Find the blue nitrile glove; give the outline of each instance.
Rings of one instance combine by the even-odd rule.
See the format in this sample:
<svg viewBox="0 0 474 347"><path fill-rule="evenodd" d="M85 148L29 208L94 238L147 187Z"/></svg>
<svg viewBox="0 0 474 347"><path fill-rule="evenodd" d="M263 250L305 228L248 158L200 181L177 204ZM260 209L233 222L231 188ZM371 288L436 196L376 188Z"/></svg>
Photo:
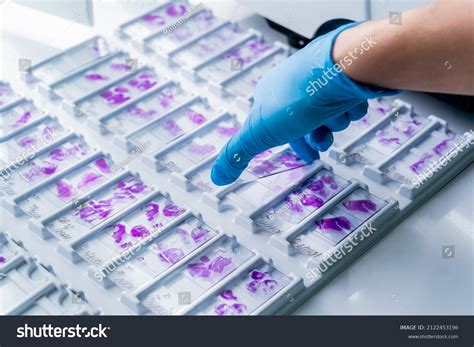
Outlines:
<svg viewBox="0 0 474 347"><path fill-rule="evenodd" d="M344 74L342 66L335 66L332 57L332 47L339 33L360 23L350 23L314 40L310 44L279 64L260 80L256 87L253 106L243 126L229 141L224 147L215 162L211 174L212 181L218 185L229 184L236 180L254 156L272 147L288 143L302 159L310 163L319 157L318 151L326 151L333 142L332 132L344 130L351 121L359 119L366 114L368 106L367 99L396 94L399 91L372 88L353 81ZM342 63L348 66L351 58L354 62L358 57L357 53L355 59L348 55Z"/></svg>

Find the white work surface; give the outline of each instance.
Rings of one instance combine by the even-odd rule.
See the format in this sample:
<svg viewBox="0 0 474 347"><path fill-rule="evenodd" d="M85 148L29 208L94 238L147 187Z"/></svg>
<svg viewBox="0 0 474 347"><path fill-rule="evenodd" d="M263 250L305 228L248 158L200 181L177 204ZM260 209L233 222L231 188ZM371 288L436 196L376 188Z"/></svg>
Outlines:
<svg viewBox="0 0 474 347"><path fill-rule="evenodd" d="M472 164L364 255L297 310L295 314L310 315L366 314L437 315L474 314L474 167ZM7 2L0 6L1 41L0 46L1 59L0 78L14 83L19 78L18 58L29 58L35 62L79 42L94 33L110 35L117 24L138 14L149 8L151 4L138 6L137 2L127 2L121 5L112 5L111 1L102 1L96 4L95 11L96 28L94 32L89 28L22 8L15 8ZM426 95L415 93L404 93L401 98L415 106L416 111L422 114L435 114L447 120L451 129L458 132L462 129L474 129L474 115L461 112ZM228 4L214 4L210 6L221 16L231 12L233 21L247 16L245 9L240 6ZM244 25L255 27L271 38L281 38L279 34L272 33L262 18L251 16L244 20ZM455 254L453 258L442 258L442 246L455 245ZM49 17L40 28L35 23L43 17Z"/></svg>

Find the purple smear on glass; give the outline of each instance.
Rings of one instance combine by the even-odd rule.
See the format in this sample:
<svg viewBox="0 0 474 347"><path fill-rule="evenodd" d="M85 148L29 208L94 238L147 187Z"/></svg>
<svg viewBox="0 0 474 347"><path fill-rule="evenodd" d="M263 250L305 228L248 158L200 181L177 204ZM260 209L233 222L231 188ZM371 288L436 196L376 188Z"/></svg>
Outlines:
<svg viewBox="0 0 474 347"><path fill-rule="evenodd" d="M303 210L301 206L296 202L293 200L295 200L294 196L288 196L286 199L287 206L291 209L290 210L294 212L299 213L303 212Z"/></svg>
<svg viewBox="0 0 474 347"><path fill-rule="evenodd" d="M234 135L239 129L238 127L229 127L219 126L217 129L218 133L221 135L229 137Z"/></svg>
<svg viewBox="0 0 474 347"><path fill-rule="evenodd" d="M220 256L219 256L214 259L209 266L209 270L210 269L215 272L221 273L228 264L229 266L232 262L232 260L231 258L227 258Z"/></svg>
<svg viewBox="0 0 474 347"><path fill-rule="evenodd" d="M185 5L181 4L177 5L170 5L166 10L167 15L171 16L172 17L176 17L181 16L185 14L187 10Z"/></svg>
<svg viewBox="0 0 474 347"><path fill-rule="evenodd" d="M111 171L107 161L106 158L102 157L102 158L97 159L94 163L96 167L98 167L101 172L106 173L111 173Z"/></svg>
<svg viewBox="0 0 474 347"><path fill-rule="evenodd" d="M128 65L129 64L119 63L115 63L110 65L111 69L121 71L127 71L132 69L132 66Z"/></svg>
<svg viewBox="0 0 474 347"><path fill-rule="evenodd" d="M160 26L164 25L166 22L161 16L153 14L148 14L143 17L143 20L150 23L156 24Z"/></svg>
<svg viewBox="0 0 474 347"><path fill-rule="evenodd" d="M265 293L268 289L270 291L276 288L277 286L277 282L275 280L271 279L268 279L263 281L264 289Z"/></svg>
<svg viewBox="0 0 474 347"><path fill-rule="evenodd" d="M105 91L99 94L100 96L101 97L105 99L108 99L112 97L113 96L113 92L109 90L108 90L106 91Z"/></svg>
<svg viewBox="0 0 474 347"><path fill-rule="evenodd" d="M14 128L16 128L20 126L21 125L28 123L28 122L32 116L31 112L26 112L11 126Z"/></svg>
<svg viewBox="0 0 474 347"><path fill-rule="evenodd" d="M222 316L226 315L228 311L228 305L223 303L216 306L214 310L217 315Z"/></svg>
<svg viewBox="0 0 474 347"><path fill-rule="evenodd" d="M188 271L192 277L194 277L198 276L203 278L207 278L211 275L211 271L202 263L191 263L193 264L188 264L187 269L188 267Z"/></svg>
<svg viewBox="0 0 474 347"><path fill-rule="evenodd" d="M449 142L454 139L454 136L451 136L451 137L444 140L438 144L434 147L433 146L433 150L436 154L441 155L442 155L444 151L448 146Z"/></svg>
<svg viewBox="0 0 474 347"><path fill-rule="evenodd" d="M111 105L118 105L123 103L130 99L130 97L128 96L124 96L124 95L120 93L118 94L117 94L108 99L108 103Z"/></svg>
<svg viewBox="0 0 474 347"><path fill-rule="evenodd" d="M301 166L301 160L295 155L291 153L286 152L284 153L283 153L276 158L276 160L280 162L285 166L291 168L297 167Z"/></svg>
<svg viewBox="0 0 474 347"><path fill-rule="evenodd" d="M141 238L145 237L149 235L149 231L148 230L145 226L139 225L137 225L132 228L130 232L133 237Z"/></svg>
<svg viewBox="0 0 474 347"><path fill-rule="evenodd" d="M172 91L173 90L165 90L158 96L158 100L159 100L161 106L166 109L167 108L171 105L174 99L174 95Z"/></svg>
<svg viewBox="0 0 474 347"><path fill-rule="evenodd" d="M148 221L153 221L158 215L159 217L159 204L155 203L148 203L150 204L146 205L146 209L145 213Z"/></svg>
<svg viewBox="0 0 474 347"><path fill-rule="evenodd" d="M210 262L210 258L207 256L201 256L200 259L202 262L206 262L204 263Z"/></svg>
<svg viewBox="0 0 474 347"><path fill-rule="evenodd" d="M264 277L270 273L266 272L260 272L256 270L255 270L251 272L251 276L250 277L255 280L259 280L264 278Z"/></svg>
<svg viewBox="0 0 474 347"><path fill-rule="evenodd" d="M253 293L256 293L260 284L260 282L256 280L249 282L246 286L247 290Z"/></svg>
<svg viewBox="0 0 474 347"><path fill-rule="evenodd" d="M205 122L206 118L201 114L189 109L186 113L188 117L194 124L199 125Z"/></svg>
<svg viewBox="0 0 474 347"><path fill-rule="evenodd" d="M303 194L300 201L305 206L313 206L317 208L322 207L320 206L324 205L324 201L320 198L312 194Z"/></svg>
<svg viewBox="0 0 474 347"><path fill-rule="evenodd" d="M318 180L308 185L308 189L310 189L312 191L319 191L324 188L324 184L323 184L322 180Z"/></svg>
<svg viewBox="0 0 474 347"><path fill-rule="evenodd" d="M135 179L131 179L127 181L120 181L118 184L118 188L122 189L124 192L139 193L143 191L145 187L144 183Z"/></svg>
<svg viewBox="0 0 474 347"><path fill-rule="evenodd" d="M199 243L206 239L208 234L208 230L201 228L197 227L192 230L191 235L192 239L197 243Z"/></svg>
<svg viewBox="0 0 474 347"><path fill-rule="evenodd" d="M5 257L1 256L0 257L0 264L6 263L7 259Z"/></svg>
<svg viewBox="0 0 474 347"><path fill-rule="evenodd" d="M237 300L237 297L233 294L232 290L224 290L219 294L222 299L227 300Z"/></svg>
<svg viewBox="0 0 474 347"><path fill-rule="evenodd" d="M89 186L93 184L98 180L100 180L103 176L99 174L93 173L86 173L79 183L77 187L80 189L82 189Z"/></svg>
<svg viewBox="0 0 474 347"><path fill-rule="evenodd" d="M95 73L85 74L85 78L90 81L107 80L108 78L99 74Z"/></svg>
<svg viewBox="0 0 474 347"><path fill-rule="evenodd" d="M64 160L66 156L64 152L61 148L55 148L57 149L53 149L49 154L49 157L51 160L60 161Z"/></svg>
<svg viewBox="0 0 474 347"><path fill-rule="evenodd" d="M433 156L425 153L420 159L411 165L410 164L410 168L413 172L418 173L419 173L428 160Z"/></svg>
<svg viewBox="0 0 474 347"><path fill-rule="evenodd" d="M171 203L171 204L166 205L163 210L163 214L167 217L175 217L181 215L184 211L174 204Z"/></svg>
<svg viewBox="0 0 474 347"><path fill-rule="evenodd" d="M322 230L327 231L337 231L350 230L351 226L351 224L349 220L345 217L343 216L339 216L341 217L328 218L324 218L317 222L316 223Z"/></svg>
<svg viewBox="0 0 474 347"><path fill-rule="evenodd" d="M128 92L128 89L124 87L118 86L120 87L117 87L113 90L119 93L124 93Z"/></svg>
<svg viewBox="0 0 474 347"><path fill-rule="evenodd" d="M216 149L213 145L209 144L200 145L195 143L192 143L188 148L189 152L200 156L204 156L209 154L215 152Z"/></svg>
<svg viewBox="0 0 474 347"><path fill-rule="evenodd" d="M66 182L60 180L56 182L57 194L58 197L63 198L68 198L72 196L73 194L73 188L72 186L67 184Z"/></svg>
<svg viewBox="0 0 474 347"><path fill-rule="evenodd" d="M263 160L256 166L250 169L250 171L258 175L269 174L277 170L279 168L273 164L274 163L269 160Z"/></svg>
<svg viewBox="0 0 474 347"><path fill-rule="evenodd" d="M379 140L380 143L385 144L389 144L394 143L400 145L400 140L401 139L397 138L380 137Z"/></svg>
<svg viewBox="0 0 474 347"><path fill-rule="evenodd" d="M233 310L233 312L240 314L244 313L246 309L246 306L244 304L236 303L231 306Z"/></svg>
<svg viewBox="0 0 474 347"><path fill-rule="evenodd" d="M159 255L160 260L172 264L178 263L177 262L184 257L184 253L181 249L177 248L171 248L160 252Z"/></svg>
<svg viewBox="0 0 474 347"><path fill-rule="evenodd" d="M361 200L349 200L343 203L343 204L348 210L355 211L364 212L366 213L371 212L376 210L377 206L373 201L367 199L363 199Z"/></svg>
<svg viewBox="0 0 474 347"><path fill-rule="evenodd" d="M46 175L51 175L56 172L56 171L58 167L56 164L48 163L46 164L48 165L41 167L41 172Z"/></svg>
<svg viewBox="0 0 474 347"><path fill-rule="evenodd" d="M179 127L175 121L171 119L168 119L163 121L163 128L167 131L173 136L177 136L184 132L183 131L180 127Z"/></svg>
<svg viewBox="0 0 474 347"><path fill-rule="evenodd" d="M142 118L148 119L156 114L156 111L152 109L147 111L137 106L132 106L126 111L130 114L138 116Z"/></svg>
<svg viewBox="0 0 474 347"><path fill-rule="evenodd" d="M18 141L18 144L22 147L26 147L36 143L37 140L35 138L28 136L25 137Z"/></svg>
<svg viewBox="0 0 474 347"><path fill-rule="evenodd" d="M121 224L117 224L114 226L116 229L112 235L116 243L120 243L122 241L123 237L126 233L126 229L125 225Z"/></svg>

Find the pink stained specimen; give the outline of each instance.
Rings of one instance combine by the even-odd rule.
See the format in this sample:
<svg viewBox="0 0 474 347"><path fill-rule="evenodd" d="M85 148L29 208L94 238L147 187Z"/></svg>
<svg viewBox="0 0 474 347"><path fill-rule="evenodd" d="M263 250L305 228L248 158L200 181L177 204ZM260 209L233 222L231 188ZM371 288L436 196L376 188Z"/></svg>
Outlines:
<svg viewBox="0 0 474 347"><path fill-rule="evenodd" d="M159 94L158 99L160 104L162 108L167 109L173 103L174 99L174 95L172 90L168 89L166 89Z"/></svg>
<svg viewBox="0 0 474 347"><path fill-rule="evenodd" d="M26 136L18 141L19 146L23 147L27 147L36 143L37 141L38 140L30 136Z"/></svg>
<svg viewBox="0 0 474 347"><path fill-rule="evenodd" d="M398 145L400 145L400 139L395 137L391 138L385 137L379 137L379 142L383 144L390 144L394 143Z"/></svg>
<svg viewBox="0 0 474 347"><path fill-rule="evenodd" d="M439 155L442 155L445 150L448 146L450 141L452 141L455 137L455 135L453 134L441 142L436 145L433 149L434 152Z"/></svg>
<svg viewBox="0 0 474 347"><path fill-rule="evenodd" d="M315 195L311 194L303 194L300 200L303 205L306 206L313 206L317 208L318 208L324 205L324 201L320 198Z"/></svg>
<svg viewBox="0 0 474 347"><path fill-rule="evenodd" d="M147 220L151 222L152 221L159 216L159 204L155 203L150 203L146 205L145 215L146 213Z"/></svg>
<svg viewBox="0 0 474 347"><path fill-rule="evenodd" d="M137 106L133 106L129 108L128 108L127 112L132 115L138 116L141 118L149 119L157 113L156 110L151 109L147 111L144 110L144 109Z"/></svg>
<svg viewBox="0 0 474 347"><path fill-rule="evenodd" d="M184 211L176 205L171 203L165 206L163 210L163 214L167 217L176 217L182 214Z"/></svg>
<svg viewBox="0 0 474 347"><path fill-rule="evenodd" d="M143 21L147 22L148 23L155 24L159 26L162 26L166 24L166 22L161 16L153 14L148 14L143 17Z"/></svg>
<svg viewBox="0 0 474 347"><path fill-rule="evenodd" d="M208 230L198 227L196 228L194 228L191 233L191 236L194 241L194 242L199 243L207 239L208 233L209 233Z"/></svg>
<svg viewBox="0 0 474 347"><path fill-rule="evenodd" d="M324 184L322 180L317 180L308 185L308 189L310 189L312 191L319 191L323 189L324 189Z"/></svg>
<svg viewBox="0 0 474 347"><path fill-rule="evenodd" d="M91 172L92 173L86 173L82 178L77 187L80 189L83 189L88 187L94 184L102 178L104 177L102 175Z"/></svg>
<svg viewBox="0 0 474 347"><path fill-rule="evenodd" d="M122 63L114 63L110 65L110 68L114 70L121 71L127 71L132 69L132 66L128 64Z"/></svg>
<svg viewBox="0 0 474 347"><path fill-rule="evenodd" d="M201 145L196 143L192 143L188 148L188 151L193 154L195 154L202 157L210 154L215 152L216 151L216 147L214 145L210 144L205 144Z"/></svg>
<svg viewBox="0 0 474 347"><path fill-rule="evenodd" d="M270 174L279 169L274 164L272 161L268 160L263 160L256 166L249 169L252 172L258 175L261 175Z"/></svg>
<svg viewBox="0 0 474 347"><path fill-rule="evenodd" d="M94 163L97 168L99 168L100 171L104 173L111 173L111 171L108 163L106 158L104 157L97 159Z"/></svg>
<svg viewBox="0 0 474 347"><path fill-rule="evenodd" d="M70 197L75 195L73 187L67 183L61 180L58 180L56 183L57 196L61 198L70 198Z"/></svg>
<svg viewBox="0 0 474 347"><path fill-rule="evenodd" d="M289 168L293 168L302 166L302 160L300 159L295 155L291 153L286 152L279 155L274 159L279 162L285 166Z"/></svg>
<svg viewBox="0 0 474 347"><path fill-rule="evenodd" d="M62 148L56 148L52 150L51 150L49 154L49 158L52 160L57 161L63 161L66 157L66 155Z"/></svg>
<svg viewBox="0 0 474 347"><path fill-rule="evenodd" d="M233 290L226 289L228 290L223 290L219 295L222 299L227 300L237 300L237 298L232 291Z"/></svg>
<svg viewBox="0 0 474 347"><path fill-rule="evenodd" d="M350 222L347 218L343 216L338 216L340 217L327 218L323 218L315 223L322 229L322 230L327 232L338 231L350 230L352 226Z"/></svg>
<svg viewBox="0 0 474 347"><path fill-rule="evenodd" d="M139 193L143 191L145 187L144 183L134 178L126 180L124 180L120 181L117 186L121 190L125 192L135 193Z"/></svg>
<svg viewBox="0 0 474 347"><path fill-rule="evenodd" d="M413 172L418 173L419 173L432 156L433 155L429 154L425 153L420 159L411 165L410 164L410 168Z"/></svg>
<svg viewBox="0 0 474 347"><path fill-rule="evenodd" d="M367 213L376 211L377 207L377 205L372 201L367 199L363 199L361 200L349 200L343 203L344 206L349 210L353 211L357 211Z"/></svg>
<svg viewBox="0 0 474 347"><path fill-rule="evenodd" d="M90 81L95 81L106 80L109 78L107 77L97 73L90 73L85 75L85 79L86 79Z"/></svg>
<svg viewBox="0 0 474 347"><path fill-rule="evenodd" d="M46 161L46 165L41 167L41 172L46 175L51 175L55 173L57 171L58 167L57 165L52 163L47 163Z"/></svg>
<svg viewBox="0 0 474 347"><path fill-rule="evenodd" d="M231 304L233 305L228 305L224 303L218 305L214 308L214 312L218 315L220 316L233 315L240 315L244 314L247 308L244 304L239 303Z"/></svg>
<svg viewBox="0 0 474 347"><path fill-rule="evenodd" d="M132 236L137 238L141 238L145 237L149 235L149 231L148 230L145 226L139 225L132 227L131 231L130 232Z"/></svg>
<svg viewBox="0 0 474 347"><path fill-rule="evenodd" d="M213 273L222 273L225 267L232 263L232 258L226 258L221 256L217 256L213 261L210 261L208 257L200 257L201 262L188 264L187 268L189 273L193 277L209 278Z"/></svg>
<svg viewBox="0 0 474 347"><path fill-rule="evenodd" d="M183 133L183 131L181 127L179 127L175 121L171 119L167 119L163 121L163 128L173 136L177 136Z"/></svg>
<svg viewBox="0 0 474 347"><path fill-rule="evenodd" d="M2 264L6 263L7 259L3 256L0 256L0 264Z"/></svg>
<svg viewBox="0 0 474 347"><path fill-rule="evenodd" d="M219 134L224 136L229 137L233 136L239 129L239 127L231 127L219 126L217 129L217 130Z"/></svg>
<svg viewBox="0 0 474 347"><path fill-rule="evenodd" d="M113 226L115 229L115 230L112 235L116 243L120 243L123 239L124 235L126 235L126 229L125 225L119 223Z"/></svg>
<svg viewBox="0 0 474 347"><path fill-rule="evenodd" d="M32 116L31 112L26 111L28 112L24 112L22 116L11 126L14 128L16 128L20 126L28 123Z"/></svg>
<svg viewBox="0 0 474 347"><path fill-rule="evenodd" d="M158 255L160 260L167 263L171 264L175 264L176 263L183 258L185 254L184 253L181 249L177 248L172 248L162 251L160 251Z"/></svg>
<svg viewBox="0 0 474 347"><path fill-rule="evenodd" d="M227 258L220 256L218 256L213 260L209 266L210 269L215 272L222 273L222 272L226 266L231 264L232 262L231 258Z"/></svg>
<svg viewBox="0 0 474 347"><path fill-rule="evenodd" d="M255 280L260 280L264 278L265 276L269 275L269 272L262 272L255 270L253 270L250 275L251 278Z"/></svg>
<svg viewBox="0 0 474 347"><path fill-rule="evenodd" d="M167 15L171 16L172 17L177 17L181 16L185 14L187 10L186 6L183 4L173 4L169 6L168 6L166 10Z"/></svg>
<svg viewBox="0 0 474 347"><path fill-rule="evenodd" d="M301 207L297 201L297 199L298 199L296 195L288 195L286 199L286 203L289 209L293 212L299 213L303 212L303 208Z"/></svg>

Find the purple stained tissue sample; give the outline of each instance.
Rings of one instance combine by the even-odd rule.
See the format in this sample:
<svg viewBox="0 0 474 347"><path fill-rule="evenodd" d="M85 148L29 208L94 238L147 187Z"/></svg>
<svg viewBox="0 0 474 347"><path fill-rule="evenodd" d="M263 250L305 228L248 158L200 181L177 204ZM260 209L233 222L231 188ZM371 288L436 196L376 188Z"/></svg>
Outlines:
<svg viewBox="0 0 474 347"><path fill-rule="evenodd" d="M216 147L214 145L210 144L205 144L201 145L196 143L192 143L188 148L189 152L201 156L205 156L212 153L216 151Z"/></svg>
<svg viewBox="0 0 474 347"><path fill-rule="evenodd" d="M453 140L455 137L455 136L452 132L449 137L445 139L433 147L432 151L439 155L442 155L443 153L449 145L449 142Z"/></svg>
<svg viewBox="0 0 474 347"><path fill-rule="evenodd" d="M165 119L162 124L164 129L173 136L178 136L183 133L183 132L182 128L173 120L171 119Z"/></svg>
<svg viewBox="0 0 474 347"><path fill-rule="evenodd" d="M343 216L337 216L339 217L327 218L323 218L315 223L320 227L320 229L326 232L328 232L350 230L352 226L350 220Z"/></svg>
<svg viewBox="0 0 474 347"><path fill-rule="evenodd" d="M137 116L141 118L148 119L156 115L157 111L152 109L148 110L144 110L143 108L137 106L133 106L129 108L128 108L127 112L132 115L135 116Z"/></svg>
<svg viewBox="0 0 474 347"><path fill-rule="evenodd" d="M101 172L106 173L111 173L111 171L108 163L106 159L107 158L102 157L102 158L97 159L94 163L99 169Z"/></svg>
<svg viewBox="0 0 474 347"><path fill-rule="evenodd" d="M226 266L232 265L232 259L220 256L218 256L212 261L206 256L201 256L198 263L191 263L187 265L188 271L192 277L196 277L207 278L211 277L212 274L218 273L222 273Z"/></svg>
<svg viewBox="0 0 474 347"><path fill-rule="evenodd" d="M96 73L89 73L85 75L85 79L87 79L89 81L99 81L106 80L109 78L106 76L104 76L100 74Z"/></svg>
<svg viewBox="0 0 474 347"><path fill-rule="evenodd" d="M28 112L24 112L20 118L16 120L16 122L11 126L14 128L16 128L20 126L28 123L32 116L31 112L27 111Z"/></svg>
<svg viewBox="0 0 474 347"><path fill-rule="evenodd" d="M161 260L165 262L170 264L174 264L176 263L183 258L185 254L184 253L181 249L177 248L169 248L169 249L162 251L160 251L158 255L160 259Z"/></svg>
<svg viewBox="0 0 474 347"><path fill-rule="evenodd" d="M318 208L324 205L324 201L320 198L313 194L303 194L300 199L301 203L305 206L312 206Z"/></svg>
<svg viewBox="0 0 474 347"><path fill-rule="evenodd" d="M2 264L6 263L7 259L5 257L1 256L0 257L0 264Z"/></svg>
<svg viewBox="0 0 474 347"><path fill-rule="evenodd" d="M166 10L166 14L171 17L177 17L181 16L185 14L187 10L187 7L183 4L171 4L173 5L168 6Z"/></svg>
<svg viewBox="0 0 474 347"><path fill-rule="evenodd" d="M217 315L221 316L228 315L240 315L244 314L247 309L246 305L238 302L239 300L232 290L226 289L219 293L219 299L224 302L219 304L214 307L214 311Z"/></svg>
<svg viewBox="0 0 474 347"><path fill-rule="evenodd" d="M192 229L191 235L192 239L197 243L199 243L203 241L207 238L209 231L203 228L199 227Z"/></svg>
<svg viewBox="0 0 474 347"><path fill-rule="evenodd" d="M142 20L150 24L159 25L157 26L162 26L166 24L166 22L160 15L152 14L147 14L149 15L145 15L142 19L144 19Z"/></svg>
<svg viewBox="0 0 474 347"><path fill-rule="evenodd" d="M362 212L367 213L376 211L377 206L373 201L366 199L362 199L360 200L347 200L347 201L343 203L344 207L348 209L348 210Z"/></svg>
<svg viewBox="0 0 474 347"><path fill-rule="evenodd" d="M91 172L92 173L87 173L82 177L80 182L79 182L77 187L80 189L83 189L88 187L94 184L103 177L102 175Z"/></svg>
<svg viewBox="0 0 474 347"><path fill-rule="evenodd" d="M61 180L60 180L56 182L57 196L61 198L69 198L75 194L74 192L74 188L72 186L65 182Z"/></svg>
<svg viewBox="0 0 474 347"><path fill-rule="evenodd" d="M217 130L219 134L224 136L229 137L233 136L239 129L239 127L231 127L219 126L217 129Z"/></svg>
<svg viewBox="0 0 474 347"><path fill-rule="evenodd" d="M246 287L248 291L252 293L256 293L260 291L266 294L272 291L276 288L278 284L275 280L270 277L269 272L262 272L255 270L253 270L250 275L251 281L247 283Z"/></svg>
<svg viewBox="0 0 474 347"><path fill-rule="evenodd" d="M172 203L169 203L171 204L168 204L163 208L163 212L164 216L169 217L176 217L182 214L184 211L176 205Z"/></svg>
<svg viewBox="0 0 474 347"><path fill-rule="evenodd" d="M411 165L410 164L410 168L413 172L418 173L420 172L425 165L432 157L432 155L428 154L425 153L421 158Z"/></svg>
<svg viewBox="0 0 474 347"><path fill-rule="evenodd" d="M197 125L200 125L205 122L206 119L202 114L198 113L191 109L189 109L185 111L187 116L191 121L191 122Z"/></svg>
<svg viewBox="0 0 474 347"><path fill-rule="evenodd" d="M25 136L25 137L21 139L18 141L18 145L24 148L32 145L36 143L37 141L37 139L33 137L29 136Z"/></svg>

